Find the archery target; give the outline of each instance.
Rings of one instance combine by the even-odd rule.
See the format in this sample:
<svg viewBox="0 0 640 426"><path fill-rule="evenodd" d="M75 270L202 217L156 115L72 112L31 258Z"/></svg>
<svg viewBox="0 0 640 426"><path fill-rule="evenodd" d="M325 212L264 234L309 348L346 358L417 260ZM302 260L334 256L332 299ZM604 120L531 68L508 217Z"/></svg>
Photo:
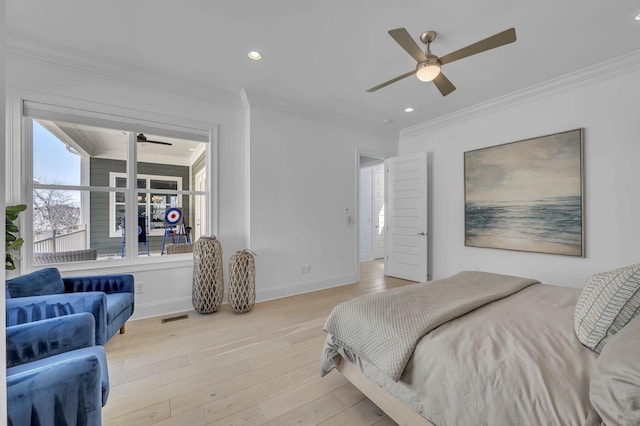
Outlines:
<svg viewBox="0 0 640 426"><path fill-rule="evenodd" d="M183 216L181 208L177 208L173 207L175 208L170 208L166 211L165 218L165 223L169 225L176 225L181 223Z"/></svg>

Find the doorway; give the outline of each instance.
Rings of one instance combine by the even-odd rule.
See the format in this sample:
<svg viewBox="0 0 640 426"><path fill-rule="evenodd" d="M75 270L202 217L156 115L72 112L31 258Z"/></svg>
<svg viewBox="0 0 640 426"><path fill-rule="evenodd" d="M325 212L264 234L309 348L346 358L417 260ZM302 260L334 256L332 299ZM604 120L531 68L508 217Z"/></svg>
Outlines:
<svg viewBox="0 0 640 426"><path fill-rule="evenodd" d="M385 250L384 213L385 202L384 159L362 154L359 157L358 211L358 245L359 249L358 256L359 262L368 261L378 259L384 259Z"/></svg>
<svg viewBox="0 0 640 426"><path fill-rule="evenodd" d="M429 194L429 154L422 152L387 158L358 151L356 155L356 203L357 207L356 250L356 269L359 282L362 262L371 261L381 255L385 275L418 282L423 282L429 279L429 258L430 254L428 232L429 225L428 202ZM376 182L374 169L382 172ZM376 203L373 195L380 200ZM374 242L377 247L374 252Z"/></svg>

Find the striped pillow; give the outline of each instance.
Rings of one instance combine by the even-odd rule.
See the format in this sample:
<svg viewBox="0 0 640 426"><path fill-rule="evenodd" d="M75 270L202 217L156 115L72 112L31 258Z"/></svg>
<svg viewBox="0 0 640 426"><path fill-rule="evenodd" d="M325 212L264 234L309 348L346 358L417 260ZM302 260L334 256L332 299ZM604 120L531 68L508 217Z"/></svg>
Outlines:
<svg viewBox="0 0 640 426"><path fill-rule="evenodd" d="M640 312L640 264L630 266L594 275L589 278L577 302L574 314L575 332L578 339L581 343L598 353L602 350L608 339L615 334Z"/></svg>

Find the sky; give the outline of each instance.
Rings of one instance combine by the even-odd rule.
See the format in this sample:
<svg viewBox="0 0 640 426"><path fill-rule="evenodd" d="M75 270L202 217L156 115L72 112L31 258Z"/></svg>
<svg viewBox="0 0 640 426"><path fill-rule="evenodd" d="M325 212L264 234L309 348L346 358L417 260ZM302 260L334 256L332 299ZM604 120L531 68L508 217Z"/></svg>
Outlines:
<svg viewBox="0 0 640 426"><path fill-rule="evenodd" d="M33 120L33 177L41 183L50 183L72 185L81 185L80 181L81 173L80 168L81 164L80 160L80 156L70 153L59 139L53 135L41 125L37 121Z"/></svg>
<svg viewBox="0 0 640 426"><path fill-rule="evenodd" d="M465 153L465 177L466 201L498 202L511 201L533 201L545 198L554 197L579 196L582 190L581 169L582 150L580 129L572 131L473 151Z"/></svg>

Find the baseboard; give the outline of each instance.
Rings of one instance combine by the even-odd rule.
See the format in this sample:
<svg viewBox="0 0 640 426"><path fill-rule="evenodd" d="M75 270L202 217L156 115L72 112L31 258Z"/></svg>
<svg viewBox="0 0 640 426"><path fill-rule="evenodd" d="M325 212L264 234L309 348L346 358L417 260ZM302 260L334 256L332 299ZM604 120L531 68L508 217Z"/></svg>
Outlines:
<svg viewBox="0 0 640 426"><path fill-rule="evenodd" d="M314 280L289 286L285 286L263 290L256 290L256 302L260 302L326 289L354 283L357 282L357 275L348 275L346 276L337 277L326 279ZM139 320L152 317L164 316L177 313L193 310L192 297L191 295L177 298L151 302L141 303L136 303L134 313L130 320ZM222 304L226 304L227 289L225 287L225 297Z"/></svg>
<svg viewBox="0 0 640 426"><path fill-rule="evenodd" d="M154 302L140 303L135 303L134 313L131 318L131 320L138 320L153 317L162 316L185 311L193 310L192 297L190 296L164 300Z"/></svg>
<svg viewBox="0 0 640 426"><path fill-rule="evenodd" d="M256 289L256 301L259 302L311 292L355 283L357 282L357 275L348 275L346 276L334 277L332 278L309 281L302 283L262 290Z"/></svg>

